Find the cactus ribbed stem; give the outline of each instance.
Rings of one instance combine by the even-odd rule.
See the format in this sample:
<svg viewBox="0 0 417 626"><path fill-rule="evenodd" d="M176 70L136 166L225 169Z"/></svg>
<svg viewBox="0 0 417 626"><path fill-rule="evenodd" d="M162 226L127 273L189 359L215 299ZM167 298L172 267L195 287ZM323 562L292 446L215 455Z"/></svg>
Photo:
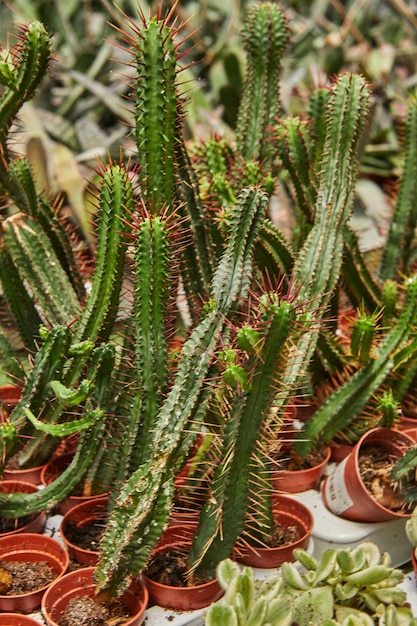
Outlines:
<svg viewBox="0 0 417 626"><path fill-rule="evenodd" d="M32 298L27 291L25 284L5 245L0 245L0 279L3 291L6 298L17 328L25 346L29 349L35 350L36 345L35 340L41 324L41 319Z"/></svg>
<svg viewBox="0 0 417 626"><path fill-rule="evenodd" d="M408 265L417 219L417 98L413 97L410 102L406 124L406 146L404 158L404 165L398 197L391 222L387 240L383 249L380 271L380 278L383 280L395 278L398 271L405 271Z"/></svg>
<svg viewBox="0 0 417 626"><path fill-rule="evenodd" d="M136 354L138 370L138 394L140 398L140 410L138 430L132 452L131 468L136 469L150 457L153 435L152 430L156 415L160 407L162 397L166 393L167 375L167 350L166 346L167 318L167 307L173 294L169 294L168 286L173 283L170 268L172 264L172 256L169 249L169 227L165 220L157 216L144 219L139 226L136 235L136 277L135 302Z"/></svg>
<svg viewBox="0 0 417 626"><path fill-rule="evenodd" d="M398 358L405 359L404 347L409 339L417 317L417 277L415 276L407 282L406 299L401 313L396 324L386 336L379 349L376 357L359 370L327 398L306 425L294 446L298 453L305 456L310 451L319 437L321 441L330 441L333 436L352 421L360 412L379 387L398 364ZM412 351L415 355L415 347L411 344L405 350Z"/></svg>
<svg viewBox="0 0 417 626"><path fill-rule="evenodd" d="M91 291L75 328L75 338L79 341L99 337L103 340L107 339L113 327L118 311L118 302L123 279L125 256L127 245L127 234L130 229L129 223L133 210L133 189L128 172L122 166L113 165L104 173L101 188L99 205L96 262Z"/></svg>
<svg viewBox="0 0 417 626"><path fill-rule="evenodd" d="M173 39L173 30L163 21L153 16L139 34L136 56L136 62L139 74L137 79L136 100L136 138L140 168L139 173L143 186L143 190L155 210L171 204L174 191L174 151L177 117L176 76L176 57Z"/></svg>
<svg viewBox="0 0 417 626"><path fill-rule="evenodd" d="M236 394L232 403L231 413L226 425L224 437L225 449L220 457L224 460L216 470L210 495L204 508L199 526L189 558L190 565L205 572L214 572L216 566L220 560L229 556L236 540L243 530L249 490L251 466L254 454L259 443L258 438L266 419L274 393L273 381L278 378L279 365L283 360L282 350L289 335L291 319L293 315L291 304L285 302L278 306L273 304L264 312L269 319L262 322L262 337L256 345L255 354L248 362L246 369L249 374L250 386L249 390ZM258 509L258 515L262 518L262 511Z"/></svg>
<svg viewBox="0 0 417 626"><path fill-rule="evenodd" d="M0 132L3 154L7 155L7 149L5 141L7 137L7 132L13 120L23 103L31 99L46 73L51 52L50 39L43 24L36 20L26 27L23 27L19 43L14 50L10 53L11 73L5 82L6 88L0 98ZM0 65L0 74L3 74L2 69Z"/></svg>
<svg viewBox="0 0 417 626"><path fill-rule="evenodd" d="M315 221L304 245L298 255L294 265L292 280L297 293L297 300L302 304L304 311L302 322L308 330L301 335L288 361L278 402L286 402L295 385L299 384L317 344L321 320L339 276L343 253L343 232L352 208L356 164L354 151L357 140L366 119L368 91L365 82L359 75L345 75L340 77L333 87L329 98L327 114L329 120L322 167L319 178L319 188L314 209Z"/></svg>
<svg viewBox="0 0 417 626"><path fill-rule="evenodd" d="M80 308L79 301L67 275L62 268L48 239L37 221L18 213L6 219L3 224L3 238L14 264L20 273L22 281L26 281L30 286L33 293L33 299L39 306L45 322L54 325L72 323L79 314Z"/></svg>
<svg viewBox="0 0 417 626"><path fill-rule="evenodd" d="M280 62L287 40L287 28L284 15L279 6L270 2L256 4L249 12L245 24L243 36L247 55L247 72L242 89L243 98L239 110L236 132L238 153L246 160L257 160L262 161L270 158L273 150L272 144L266 140L270 134L270 128L274 123L279 111L279 84Z"/></svg>

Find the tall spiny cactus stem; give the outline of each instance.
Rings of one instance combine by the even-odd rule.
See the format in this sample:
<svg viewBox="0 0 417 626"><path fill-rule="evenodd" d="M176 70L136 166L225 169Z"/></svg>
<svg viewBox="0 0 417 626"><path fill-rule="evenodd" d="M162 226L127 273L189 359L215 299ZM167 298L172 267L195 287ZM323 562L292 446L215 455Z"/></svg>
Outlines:
<svg viewBox="0 0 417 626"><path fill-rule="evenodd" d="M407 360L407 355L415 357L416 347L415 342L410 342L416 321L417 311L417 275L407 281L405 302L397 322L390 332L386 336L379 349L376 357L359 370L340 387L330 395L308 422L300 435L299 440L293 445L300 454L305 455L311 450L319 435L322 441L330 441L332 437L357 416L388 375L402 362Z"/></svg>
<svg viewBox="0 0 417 626"><path fill-rule="evenodd" d="M279 84L280 62L287 40L287 28L285 18L279 6L271 2L256 4L250 11L245 22L244 33L244 43L247 53L247 72L242 90L243 96L239 111L236 131L238 152L245 161L252 160L263 161L270 158L272 153L272 144L266 140L270 133L269 129L274 123L279 111Z"/></svg>
<svg viewBox="0 0 417 626"><path fill-rule="evenodd" d="M100 193L98 219L96 262L91 291L80 318L75 327L75 337L79 342L86 339L95 340L98 336L103 340L107 339L113 327L118 311L118 305L123 276L128 234L131 228L129 224L133 210L133 188L129 173L122 165L112 165L104 171Z"/></svg>
<svg viewBox="0 0 417 626"><path fill-rule="evenodd" d="M34 351L36 348L36 337L42 322L32 297L28 292L25 283L12 259L7 247L3 243L0 247L0 280L4 295L7 301L17 329L22 340L26 348Z"/></svg>
<svg viewBox="0 0 417 626"><path fill-rule="evenodd" d="M119 296L123 277L127 234L130 228L128 219L131 217L133 209L133 190L129 172L122 166L112 165L103 174L98 213L98 228L99 240L97 250L97 261L93 278L91 291L79 318L72 326L73 345L78 342L82 344L106 339L113 326L118 310ZM60 268L60 264L53 255L53 249L47 248L48 256L44 254L42 246L48 245L48 240L38 234L37 221L31 221L30 226L18 231L18 236L12 238L6 229L5 235L11 251L18 260L22 254L32 255L34 262L28 265L29 269L38 271L35 275L30 274L28 278L36 283L36 276L42 276L45 293L40 293L44 298L53 292L55 298L68 297L71 292L69 281L62 293L56 293L60 283L54 285L51 280L48 260L53 259L52 263L56 272ZM66 353L61 364L63 381L66 386L70 387L77 384L92 351L82 349ZM40 442L42 438L34 433L31 424L27 424L24 431L26 435L32 434L32 438L26 447L24 458L28 461L30 454L37 455ZM43 414L43 419L50 423L58 422L63 410L61 403L50 403ZM46 385L43 396L36 391L36 402L28 406L36 416L46 398L45 393L51 393ZM43 370L45 358L39 353L40 368L34 367L31 377L37 380L37 372ZM23 392L24 398L33 395L33 384L29 378ZM24 413L18 406L11 416L13 421L24 419ZM39 235L36 242L40 241L38 247L25 245L27 237L32 243L35 233ZM74 318L75 313L68 315L64 322L70 323ZM51 307L55 300L51 298L44 305ZM50 381L43 376L42 380L44 385ZM79 305L78 300L74 299L74 307ZM64 333L64 329L60 329L57 334ZM22 261L20 269L26 268ZM47 339L46 346L50 343L51 339ZM35 388L37 390L40 383L36 383ZM61 271L60 277L66 274Z"/></svg>
<svg viewBox="0 0 417 626"><path fill-rule="evenodd" d="M215 273L212 290L212 307L195 329L184 345L177 373L170 391L156 418L153 430L152 457L134 473L122 489L109 520L101 545L101 558L97 572L98 587L117 595L125 588L131 575L143 568L155 541L162 532L168 516L173 492L173 479L176 466L176 456L191 417L195 418L196 411L205 392L205 380L214 356L216 344L220 341L225 323L225 317L247 292L253 246L266 207L267 197L264 193L254 188L249 188L242 193L236 206L228 245Z"/></svg>
<svg viewBox="0 0 417 626"><path fill-rule="evenodd" d="M138 40L136 44L136 65L138 69L136 92L136 138L140 168L139 172L144 193L156 211L164 206L171 204L174 192L174 149L177 119L176 72L176 47L174 43L174 37L177 31L169 25L169 14L165 20L155 16L148 20L143 17L144 28L138 32Z"/></svg>
<svg viewBox="0 0 417 626"><path fill-rule="evenodd" d="M6 86L0 98L0 139L3 155L7 156L7 132L12 122L23 103L31 99L44 76L47 70L51 52L50 40L43 24L36 20L26 27L22 27L20 41L15 48L2 54L0 60L0 83Z"/></svg>
<svg viewBox="0 0 417 626"><path fill-rule="evenodd" d="M360 76L347 74L340 77L334 85L329 100L327 113L328 119L328 128L323 161L315 207L315 222L295 262L292 277L294 287L298 289L297 298L303 305L305 312L303 322L306 326L306 331L297 342L289 359L279 397L287 398L311 358L317 342L321 318L328 303L339 276L343 252L343 237L344 227L350 215L352 206L356 168L354 149L359 135L365 123L367 112L368 89L364 80Z"/></svg>
<svg viewBox="0 0 417 626"><path fill-rule="evenodd" d="M38 304L45 323L56 325L72 323L79 314L80 306L77 296L66 273L57 259L52 245L37 221L20 213L16 213L5 219L2 226L3 230L3 238L11 258L23 281L30 285L34 301Z"/></svg>
<svg viewBox="0 0 417 626"><path fill-rule="evenodd" d="M390 225L387 241L383 249L380 271L380 278L383 280L396 278L398 271L406 272L409 259L417 221L417 97L415 96L410 100L406 126L406 143L403 170L398 198L396 204Z"/></svg>
<svg viewBox="0 0 417 626"><path fill-rule="evenodd" d="M215 473L212 490L200 518L200 523L189 558L190 565L203 572L214 572L219 560L229 556L236 540L243 530L249 490L251 467L259 442L259 435L265 422L274 394L274 382L279 376L279 365L284 360L285 344L289 334L291 321L294 316L292 305L287 302L277 303L273 297L269 303L264 300L260 305L265 307L263 319L259 329L259 338L245 368L248 373L249 389L237 391L231 403L231 413L226 424L224 438L224 450L221 456L224 462L218 466ZM262 497L266 518L272 517L271 495L272 489L268 494L263 491ZM268 518L269 523L264 525L270 529L273 525L272 520ZM262 513L259 509L257 517L262 518Z"/></svg>
<svg viewBox="0 0 417 626"><path fill-rule="evenodd" d="M69 235L59 217L58 209L51 205L43 194L39 194L36 190L34 175L30 164L26 158L12 160L7 167L6 162L4 171L0 170L0 183L8 192L19 210L36 220L43 229L46 236L50 241L57 257L64 270L68 276L80 300L85 299L85 288L75 258Z"/></svg>
<svg viewBox="0 0 417 626"><path fill-rule="evenodd" d="M310 124L297 118L283 120L275 126L274 133L276 147L283 163L290 175L293 184L298 206L301 212L297 220L294 245L298 250L300 241L303 242L313 223L319 183L317 169L314 159L315 142ZM369 272L358 244L357 236L346 224L344 230L345 252L343 256L342 275L345 288L351 299L357 306L364 305L366 310L372 312L381 305L381 295L380 288ZM326 118L322 111L321 117Z"/></svg>
<svg viewBox="0 0 417 626"><path fill-rule="evenodd" d="M181 275L190 310L193 311L195 304L195 294L208 294L213 275L214 267L216 263L213 252L212 233L208 227L208 213L207 208L201 200L198 180L192 167L188 153L182 137L178 137L176 152L176 178L175 191L178 200L177 204L181 213L191 224L189 241L185 241L181 264Z"/></svg>
<svg viewBox="0 0 417 626"><path fill-rule="evenodd" d="M132 416L138 425L138 430L132 450L132 458L131 467L135 470L151 456L151 448L153 436L152 429L161 403L161 399L166 392L167 376L167 359L166 334L168 330L167 315L170 300L174 297L169 292L169 284L177 284L172 278L173 258L170 249L170 228L165 218L157 216L142 219L137 229L135 254L136 260L136 277L134 314L136 333L135 349L138 373L137 377L139 408L135 406L134 410L140 414Z"/></svg>

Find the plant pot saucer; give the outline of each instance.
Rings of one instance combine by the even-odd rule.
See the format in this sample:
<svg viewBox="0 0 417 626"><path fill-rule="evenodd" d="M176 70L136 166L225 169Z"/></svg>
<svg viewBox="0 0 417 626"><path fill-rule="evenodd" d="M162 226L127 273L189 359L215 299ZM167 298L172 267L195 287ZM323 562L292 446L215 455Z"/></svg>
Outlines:
<svg viewBox="0 0 417 626"><path fill-rule="evenodd" d="M410 560L409 543L405 531L405 519L401 518L389 521L375 523L350 521L337 516L327 509L322 499L321 493L315 490L310 490L292 495L304 503L312 511L315 521L312 533L315 547L314 556L320 555L323 550L329 546L333 548L355 546L364 541L373 541L378 545L381 551L387 551L391 554L393 567L399 567Z"/></svg>

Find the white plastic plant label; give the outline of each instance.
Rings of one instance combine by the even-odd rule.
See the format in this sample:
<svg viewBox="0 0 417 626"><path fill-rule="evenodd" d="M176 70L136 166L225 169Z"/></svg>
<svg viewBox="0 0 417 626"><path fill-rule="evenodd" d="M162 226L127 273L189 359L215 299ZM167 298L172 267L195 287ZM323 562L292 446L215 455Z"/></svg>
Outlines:
<svg viewBox="0 0 417 626"><path fill-rule="evenodd" d="M326 479L324 487L324 494L327 505L330 510L337 515L340 515L351 507L353 503L348 491L345 479L345 468L348 458L346 457Z"/></svg>

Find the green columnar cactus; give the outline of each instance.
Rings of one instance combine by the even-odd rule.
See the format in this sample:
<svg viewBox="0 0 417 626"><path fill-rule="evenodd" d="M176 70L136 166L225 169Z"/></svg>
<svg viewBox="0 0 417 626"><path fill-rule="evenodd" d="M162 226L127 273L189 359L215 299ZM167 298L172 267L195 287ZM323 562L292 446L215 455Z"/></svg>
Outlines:
<svg viewBox="0 0 417 626"><path fill-rule="evenodd" d="M101 545L101 559L98 566L97 577L99 587L117 595L125 588L131 575L145 566L151 549L163 530L168 518L173 492L174 473L178 466L178 452L183 434L195 419L201 402L206 395L205 380L214 357L214 349L221 338L227 315L247 293L253 245L266 207L267 195L256 189L248 189L243 192L235 209L228 244L214 275L209 309L184 345L179 365L172 387L157 416L153 427L150 458L133 473L121 491L111 515Z"/></svg>
<svg viewBox="0 0 417 626"><path fill-rule="evenodd" d="M317 440L328 441L340 430L348 425L360 412L372 396L395 368L410 359L415 358L416 352L415 342L410 341L416 319L417 309L417 279L415 275L407 281L406 290L406 297L401 314L398 318L395 325L387 334L379 347L376 356L357 371L332 393L319 408L299 435L299 440L295 445L298 452L303 455L309 452Z"/></svg>
<svg viewBox="0 0 417 626"><path fill-rule="evenodd" d="M148 20L142 15L143 27L133 44L136 49L136 66L138 70L135 113L136 117L136 137L140 167L139 173L143 188L143 192L149 200L149 208L154 211L171 204L174 191L174 148L178 113L177 108L176 83L177 57L174 41L174 30L169 24L170 16L163 20L159 15Z"/></svg>
<svg viewBox="0 0 417 626"><path fill-rule="evenodd" d="M216 469L208 499L200 518L200 523L189 558L190 564L205 572L214 572L218 561L230 554L237 539L244 529L248 497L256 498L251 491L261 491L258 500L265 502L261 510L254 511L250 532L258 535L259 540L267 538L273 528L272 505L268 483L261 488L256 482L257 464L254 459L260 455L259 436L266 424L274 395L274 391L282 371L288 349L288 339L294 315L293 306L287 302L279 303L276 294L266 294L260 303L262 314L259 326L245 327L245 331L257 337L249 358L244 368L245 382L229 400L231 407L224 431L222 456L223 461ZM253 523L257 517L259 524Z"/></svg>
<svg viewBox="0 0 417 626"><path fill-rule="evenodd" d="M403 169L398 197L395 207L386 244L383 250L380 269L380 280L394 279L399 271L404 272L408 268L412 251L412 246L417 218L416 210L417 186L416 166L417 158L416 151L417 117L417 97L409 99L408 114L406 122L406 144Z"/></svg>
<svg viewBox="0 0 417 626"><path fill-rule="evenodd" d="M0 81L5 87L0 99L0 139L2 158L8 160L8 150L6 142L8 130L22 104L32 98L46 73L51 53L50 39L43 24L38 21L34 21L27 27L22 27L20 39L15 49L3 51L0 60Z"/></svg>
<svg viewBox="0 0 417 626"><path fill-rule="evenodd" d="M247 71L242 90L243 98L239 110L236 132L238 151L245 161L256 160L261 162L265 159L270 159L273 151L271 144L266 140L270 132L270 128L274 122L279 112L279 76L281 65L280 61L287 42L287 29L284 15L279 6L270 2L265 2L257 5L248 14L244 29L244 42L247 55Z"/></svg>
<svg viewBox="0 0 417 626"><path fill-rule="evenodd" d="M345 225L351 213L355 178L355 146L366 118L368 92L366 84L360 76L343 75L335 84L329 97L327 115L329 121L324 152L322 167L319 177L319 187L314 208L315 222L294 263L291 282L297 293L297 301L301 303L304 309L302 320L306 330L298 341L286 368L282 387L283 391L279 395L285 403L303 375L316 347L320 328L320 321L328 304L339 277L343 254L343 234Z"/></svg>
<svg viewBox="0 0 417 626"><path fill-rule="evenodd" d="M133 418L135 426L134 443L131 447L131 456L130 469L134 471L151 457L153 441L153 427L161 402L161 397L167 392L167 345L169 305L175 295L168 292L174 283L173 276L177 273L173 269L172 246L170 246L170 230L168 222L160 216L144 218L137 228L136 237L136 279L134 320L136 333L135 346L137 365L137 378L134 384L137 386Z"/></svg>

